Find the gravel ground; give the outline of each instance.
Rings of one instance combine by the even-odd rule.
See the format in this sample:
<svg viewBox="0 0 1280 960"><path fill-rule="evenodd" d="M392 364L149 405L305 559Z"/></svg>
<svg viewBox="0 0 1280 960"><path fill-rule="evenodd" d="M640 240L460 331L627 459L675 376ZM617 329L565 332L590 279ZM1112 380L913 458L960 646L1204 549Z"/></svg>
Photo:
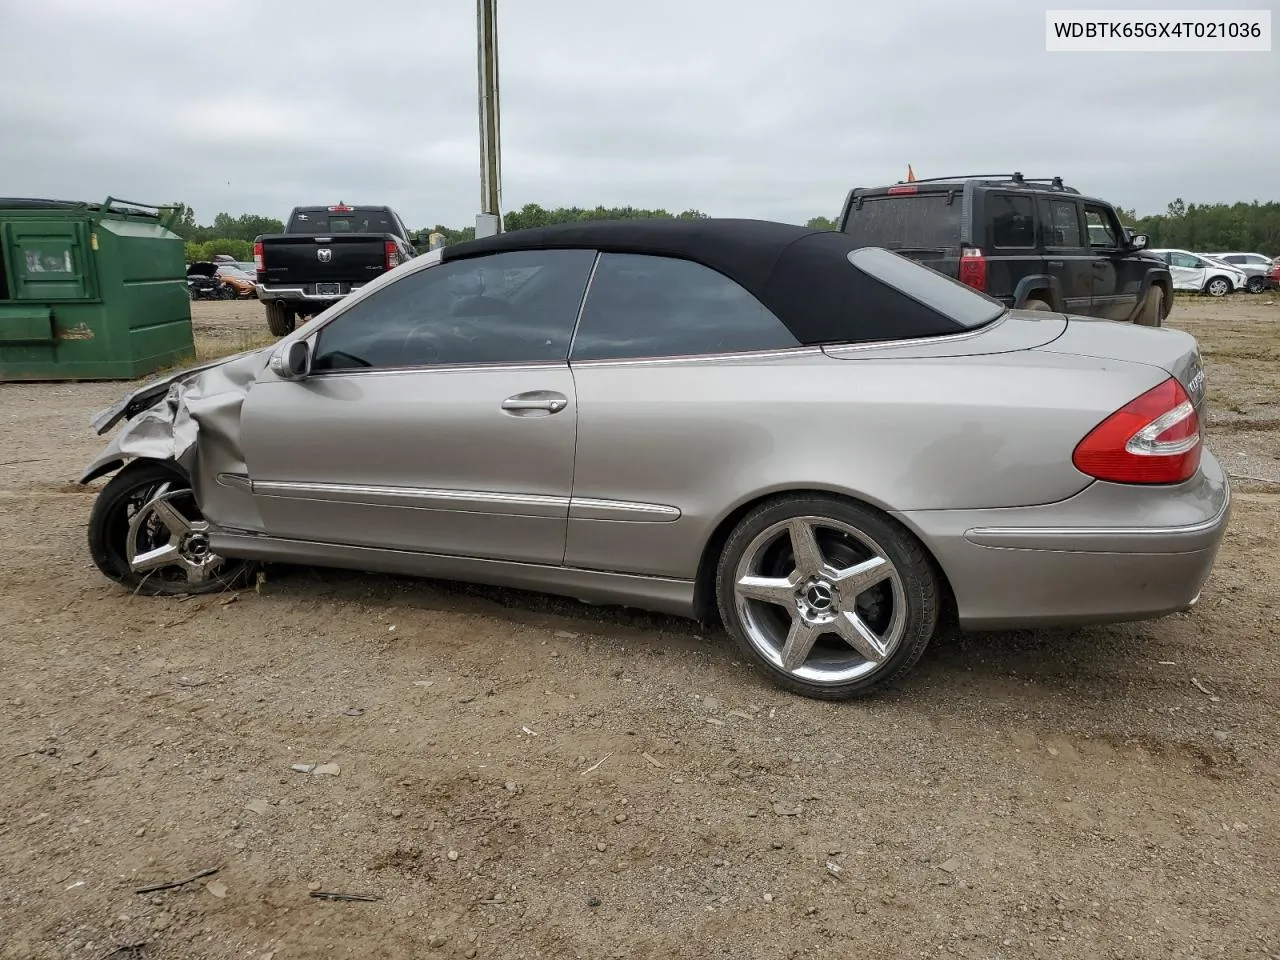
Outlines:
<svg viewBox="0 0 1280 960"><path fill-rule="evenodd" d="M87 418L126 389L124 384L0 384L0 655L7 664L0 711L5 776L0 783L0 958L518 958L891 957L1052 958L1280 957L1280 868L1277 536L1280 486L1241 480L1221 561L1194 610L1156 622L1087 630L976 635L937 641L907 681L873 701L834 706L790 697L757 680L724 636L680 621L505 591L330 570L274 569L256 591L183 601L134 598L106 582L88 561L83 532L94 492L72 482L100 444ZM1200 336L1208 363L1211 444L1234 473L1280 480L1280 305L1238 295L1223 303L1179 298L1171 322ZM265 329L257 304L196 304L202 357L254 345ZM169 891L133 892L215 867L218 872ZM373 895L377 901L327 901L310 893ZM292 764L335 764L302 774Z"/></svg>

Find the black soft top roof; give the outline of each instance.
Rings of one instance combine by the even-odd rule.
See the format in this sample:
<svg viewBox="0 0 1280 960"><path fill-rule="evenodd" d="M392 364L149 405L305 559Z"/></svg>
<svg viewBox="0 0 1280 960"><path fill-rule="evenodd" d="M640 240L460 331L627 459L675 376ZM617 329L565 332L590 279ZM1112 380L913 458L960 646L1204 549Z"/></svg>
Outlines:
<svg viewBox="0 0 1280 960"><path fill-rule="evenodd" d="M716 270L744 287L773 312L802 344L868 341L943 335L965 330L966 326L852 266L847 255L858 246L845 234L772 221L718 218L690 220L656 219L600 220L520 230L443 247L444 262L504 252L585 248L607 253L631 253L687 259Z"/></svg>

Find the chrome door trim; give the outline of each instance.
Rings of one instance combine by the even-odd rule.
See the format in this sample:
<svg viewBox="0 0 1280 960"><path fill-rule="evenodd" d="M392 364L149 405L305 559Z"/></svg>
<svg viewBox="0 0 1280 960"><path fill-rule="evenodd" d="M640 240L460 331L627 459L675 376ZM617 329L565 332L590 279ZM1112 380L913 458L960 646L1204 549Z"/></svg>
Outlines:
<svg viewBox="0 0 1280 960"><path fill-rule="evenodd" d="M363 504L372 506L401 507L447 511L564 519L568 516L569 498L560 496L423 488L311 482L253 481L253 491L260 496Z"/></svg>
<svg viewBox="0 0 1280 960"><path fill-rule="evenodd" d="M544 361L525 361L454 364L430 364L361 368L345 368L333 370L312 370L307 380L328 379L342 377L363 377L385 375L408 375L426 373L490 371L494 370L511 371L561 369L567 367L567 361L562 359Z"/></svg>
<svg viewBox="0 0 1280 960"><path fill-rule="evenodd" d="M679 509L671 505L577 497L478 491L331 483L272 481L252 481L251 490L259 496L435 510L562 519L583 519L631 522L672 522L682 515Z"/></svg>
<svg viewBox="0 0 1280 960"><path fill-rule="evenodd" d="M678 508L668 505L578 497L571 497L569 509L569 520L597 520L631 522L669 522L679 519L682 514Z"/></svg>
<svg viewBox="0 0 1280 960"><path fill-rule="evenodd" d="M252 492L252 483L248 475L239 473L224 473L217 474L217 481L220 485L243 490L247 492Z"/></svg>

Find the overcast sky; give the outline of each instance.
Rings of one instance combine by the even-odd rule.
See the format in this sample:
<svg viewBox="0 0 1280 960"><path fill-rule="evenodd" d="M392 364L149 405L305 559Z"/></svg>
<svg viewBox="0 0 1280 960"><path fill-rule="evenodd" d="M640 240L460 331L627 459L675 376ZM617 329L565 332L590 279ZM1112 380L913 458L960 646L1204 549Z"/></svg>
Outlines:
<svg viewBox="0 0 1280 960"><path fill-rule="evenodd" d="M1020 0L922 0L914 3L823 0L499 0L504 211L524 205L630 205L802 222L815 214L834 216L848 187L900 180L911 162L917 176L1021 171L1028 176L1054 176L1142 213L1161 212L1175 196L1198 202L1280 199L1280 53L1049 54L1044 51L1044 5ZM24 0L0 0L0 194L189 203L204 224L220 211L285 216L292 205L330 202L389 203L413 226L472 224L479 205L475 0ZM1195 8L1266 7L1272 4L1197 1ZM1176 1L1126 0L1124 7L1173 7ZM1108 6L1063 2L1055 7Z"/></svg>

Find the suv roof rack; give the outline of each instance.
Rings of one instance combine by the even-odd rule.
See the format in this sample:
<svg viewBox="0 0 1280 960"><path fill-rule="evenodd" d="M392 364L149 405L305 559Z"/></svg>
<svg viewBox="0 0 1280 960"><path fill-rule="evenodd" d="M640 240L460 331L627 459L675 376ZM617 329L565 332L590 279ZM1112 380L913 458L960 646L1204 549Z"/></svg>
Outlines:
<svg viewBox="0 0 1280 960"><path fill-rule="evenodd" d="M917 178L911 181L899 180L896 185L904 185L912 183L936 183L940 182L974 180L991 181L1019 186L1034 184L1045 183L1049 185L1048 189L1077 194L1078 190L1065 185L1061 176L1049 178L1025 178L1021 172L1016 171L1011 174L973 175L950 176L927 178Z"/></svg>

